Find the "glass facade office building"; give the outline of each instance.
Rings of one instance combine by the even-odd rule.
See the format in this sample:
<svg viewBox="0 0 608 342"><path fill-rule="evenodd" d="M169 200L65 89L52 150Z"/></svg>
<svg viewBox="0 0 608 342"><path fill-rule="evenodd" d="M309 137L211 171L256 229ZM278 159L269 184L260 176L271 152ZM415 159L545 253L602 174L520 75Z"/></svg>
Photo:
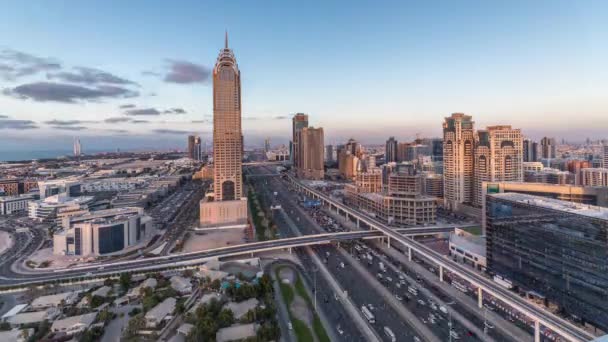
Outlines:
<svg viewBox="0 0 608 342"><path fill-rule="evenodd" d="M486 223L488 272L505 277L523 289L536 292L571 316L598 327L605 331L608 330L608 247L608 209L518 193L487 194L486 201Z"/></svg>

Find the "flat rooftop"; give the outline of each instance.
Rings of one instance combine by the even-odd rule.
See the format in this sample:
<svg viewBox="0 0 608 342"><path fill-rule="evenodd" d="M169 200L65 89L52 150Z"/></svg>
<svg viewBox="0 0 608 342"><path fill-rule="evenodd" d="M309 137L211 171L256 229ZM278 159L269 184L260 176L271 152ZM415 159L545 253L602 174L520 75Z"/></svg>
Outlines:
<svg viewBox="0 0 608 342"><path fill-rule="evenodd" d="M557 199L543 197L526 194L516 193L498 193L488 195L495 198L536 206L543 208L575 214L592 218L596 218L608 220L608 208L590 205L559 200Z"/></svg>

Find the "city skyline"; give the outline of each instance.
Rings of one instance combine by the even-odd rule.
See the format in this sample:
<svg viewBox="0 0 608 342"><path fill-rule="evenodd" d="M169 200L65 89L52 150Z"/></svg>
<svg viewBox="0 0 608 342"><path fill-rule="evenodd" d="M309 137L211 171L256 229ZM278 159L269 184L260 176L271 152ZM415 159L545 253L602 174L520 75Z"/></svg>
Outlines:
<svg viewBox="0 0 608 342"><path fill-rule="evenodd" d="M438 6L415 4L389 4L380 8L356 3L348 8L324 4L275 6L266 14L251 4L226 4L202 9L200 4L187 3L182 6L145 6L141 3L96 4L96 27L90 27L89 5L79 4L57 8L52 4L9 6L0 15L0 28L13 34L5 38L0 52L0 111L1 149L56 149L68 147L76 134L88 149L184 148L184 137L192 133L210 142L212 106L210 72L224 28L231 32L231 43L241 51L241 69L246 73L243 124L246 145L262 145L266 136L278 143L287 143L291 114L304 112L325 129L326 143L337 143L352 136L365 143L383 143L391 134L401 141L419 134L431 137L441 136L441 120L453 111L473 115L480 126L509 124L521 128L524 135L538 140L544 136L577 140L605 138L602 128L607 126L604 69L601 64L608 52L600 43L608 30L602 15L606 3L525 2L503 6L472 2L467 7L448 3ZM304 30L290 21L307 12L319 19L318 27ZM160 32L155 23L164 17L182 22ZM383 76L376 64L379 51L390 69ZM30 24L27 29L13 30L26 18ZM284 74L297 81L284 87ZM335 18L336 10L343 10L345 15ZM323 17L333 17L331 24L325 24ZM264 22L267 14L275 20L271 23ZM38 33L43 32L54 39L47 39Z"/></svg>

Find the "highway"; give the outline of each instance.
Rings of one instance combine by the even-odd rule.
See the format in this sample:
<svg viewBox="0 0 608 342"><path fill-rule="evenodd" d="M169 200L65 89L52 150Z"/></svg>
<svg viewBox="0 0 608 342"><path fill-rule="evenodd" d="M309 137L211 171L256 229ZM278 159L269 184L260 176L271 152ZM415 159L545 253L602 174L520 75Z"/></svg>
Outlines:
<svg viewBox="0 0 608 342"><path fill-rule="evenodd" d="M290 175L290 180L294 186L310 196L321 200L327 205L353 217L370 227L382 232L394 242L399 242L414 252L419 254L432 261L440 267L448 270L501 300L516 309L524 313L537 322L536 332L540 333L540 324L544 325L571 341L587 341L592 340L594 336L569 322L542 309L520 297L516 294L498 285L489 279L460 264L455 263L424 245L412 239L408 239L375 218L344 205L317 190L304 185ZM534 340L541 340L538 334Z"/></svg>
<svg viewBox="0 0 608 342"><path fill-rule="evenodd" d="M415 320L419 326L427 325L440 340L448 340L447 316L439 311L439 307L435 305L431 306L431 302L421 294L408 298L407 285L397 290L391 286L399 281L398 275L393 275L393 280L380 282L376 277L377 271L370 273L370 269L375 271L378 266L377 261L370 266L361 261L357 261L342 250L331 245L310 247L325 260L329 269L344 287L349 290L349 296L359 305L371 305L377 321L384 325L376 324L379 335L383 336L383 325L389 326L397 336L399 340L413 340L415 334L411 334L412 328L409 321L401 316L396 310L412 312L414 317L408 320ZM276 202L281 204L289 214L288 216L300 225L303 234L316 234L325 228L310 219L307 211L297 204L297 197L278 179L273 177L273 179L255 181L264 182L263 187L266 194L277 191ZM480 341L477 337L470 335L469 330L454 319L453 329L463 341ZM305 261L307 257L305 254L301 259ZM410 284L418 288L418 283ZM438 329L438 325L443 325L443 329ZM272 199L274 195L266 195ZM274 217L280 218L281 214Z"/></svg>

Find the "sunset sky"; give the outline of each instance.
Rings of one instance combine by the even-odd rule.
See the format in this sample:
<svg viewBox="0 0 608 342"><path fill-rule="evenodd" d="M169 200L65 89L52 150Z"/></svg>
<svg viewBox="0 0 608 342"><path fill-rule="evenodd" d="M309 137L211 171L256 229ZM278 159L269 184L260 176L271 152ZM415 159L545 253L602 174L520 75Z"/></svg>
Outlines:
<svg viewBox="0 0 608 342"><path fill-rule="evenodd" d="M212 87L209 75L227 31L242 74L243 125L246 143L256 145L269 135L277 143L289 140L291 114L298 112L309 113L311 125L325 127L326 143L337 143L352 136L366 143L379 143L392 134L403 141L416 135L440 136L442 118L455 111L472 114L478 127L495 124L511 124L535 139L544 135L575 140L608 137L608 1L300 1L105 1L6 1L0 13L0 150L70 148L73 136L80 136L84 148L184 148L187 133L201 134L204 140L211 141Z"/></svg>

